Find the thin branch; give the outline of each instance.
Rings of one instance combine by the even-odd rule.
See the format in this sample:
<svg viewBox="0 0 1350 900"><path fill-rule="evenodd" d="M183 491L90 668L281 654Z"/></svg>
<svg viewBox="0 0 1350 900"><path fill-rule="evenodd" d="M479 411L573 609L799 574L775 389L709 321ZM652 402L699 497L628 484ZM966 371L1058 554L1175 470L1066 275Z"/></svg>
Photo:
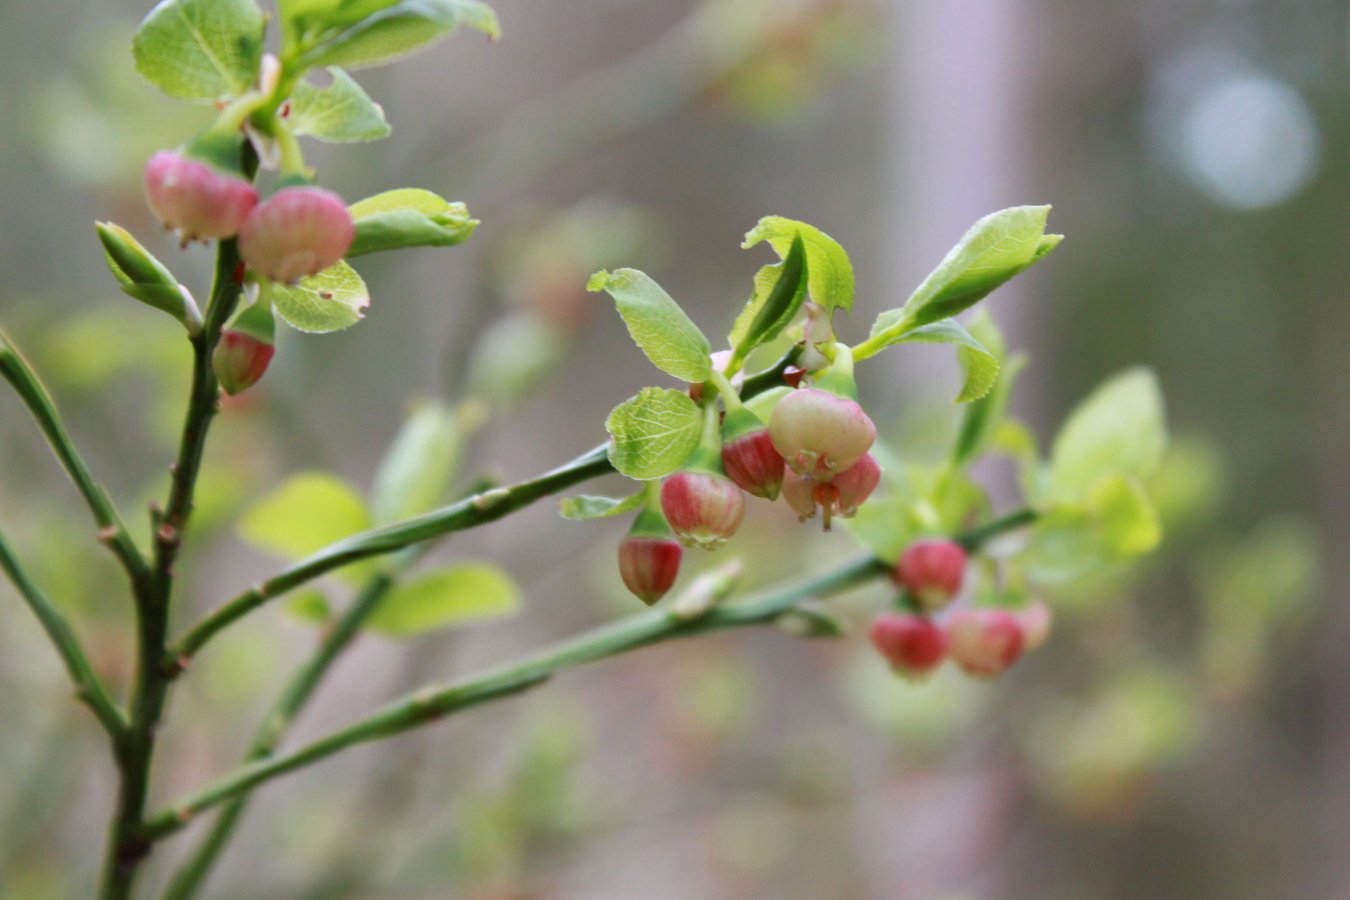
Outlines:
<svg viewBox="0 0 1350 900"><path fill-rule="evenodd" d="M834 595L885 575L888 566L870 554L798 584L765 592L746 600L717 608L689 622L661 608L614 622L520 660L445 687L424 689L388 705L372 715L287 754L255 762L221 778L158 813L147 822L145 835L155 841L184 827L197 813L248 791L269 780L318 761L354 745L385 738L425 725L452 713L521 692L542 683L560 671L672 639L773 622L805 600ZM973 550L1002 533L1034 522L1035 512L1021 511L955 537L963 545Z"/></svg>
<svg viewBox="0 0 1350 900"><path fill-rule="evenodd" d="M355 561L392 552L452 532L476 527L504 517L543 497L613 471L607 456L607 445L601 445L572 461L537 478L508 487L490 490L418 517L351 536L324 549L230 601L191 628L170 649L163 665L179 668L217 633L270 600L330 571Z"/></svg>
<svg viewBox="0 0 1350 900"><path fill-rule="evenodd" d="M52 450L85 500L99 529L98 538L109 547L126 571L138 596L148 588L150 570L145 557L135 543L103 486L97 482L66 429L50 395L32 368L5 333L0 330L0 374L9 382L36 420Z"/></svg>
<svg viewBox="0 0 1350 900"><path fill-rule="evenodd" d="M3 535L0 531L0 570L4 571L40 622L59 653L76 688L76 696L89 707L108 733L115 747L123 741L127 727L126 719L94 671L76 635L64 617L50 602L26 574Z"/></svg>

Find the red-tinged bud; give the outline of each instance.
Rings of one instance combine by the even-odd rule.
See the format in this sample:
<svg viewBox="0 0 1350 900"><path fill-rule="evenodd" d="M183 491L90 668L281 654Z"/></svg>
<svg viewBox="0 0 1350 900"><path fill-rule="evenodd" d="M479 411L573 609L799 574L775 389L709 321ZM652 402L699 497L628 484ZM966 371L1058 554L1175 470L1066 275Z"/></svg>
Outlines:
<svg viewBox="0 0 1350 900"><path fill-rule="evenodd" d="M1053 628L1053 612L1044 600L1036 599L1015 613L1022 627L1024 638L1024 652L1031 652L1040 648L1047 640Z"/></svg>
<svg viewBox="0 0 1350 900"><path fill-rule="evenodd" d="M721 451L721 459L728 477L742 489L754 496L770 500L777 499L784 477L784 460L774 447L767 428L762 427L757 431L748 433L724 444Z"/></svg>
<svg viewBox="0 0 1350 900"><path fill-rule="evenodd" d="M166 226L179 234L184 245L191 240L221 239L236 235L259 200L253 185L243 179L223 172L205 162L185 156L177 151L166 150L155 154L147 163L144 174L147 199L151 208Z"/></svg>
<svg viewBox="0 0 1350 900"><path fill-rule="evenodd" d="M987 678L999 675L1017 661L1025 647L1025 633L1017 617L1007 610L994 608L959 609L946 624L950 655L968 674Z"/></svg>
<svg viewBox="0 0 1350 900"><path fill-rule="evenodd" d="M819 481L828 481L837 473L845 471L859 461L875 442L876 432L872 422L856 401L819 389L799 389L780 400L774 410L769 427L774 446L783 457L788 467L799 475L812 477Z"/></svg>
<svg viewBox="0 0 1350 900"><path fill-rule="evenodd" d="M239 253L251 270L277 282L292 283L305 276L315 274L342 260L354 238L354 225L346 206L337 194L315 186L285 187L256 207L244 222L239 235Z"/></svg>
<svg viewBox="0 0 1350 900"><path fill-rule="evenodd" d="M812 478L792 475L785 478L782 485L782 493L789 506L796 512L802 522L814 516L818 507L823 511L823 530L830 531L833 517L852 518L861 504L868 498L879 482L881 469L873 456L867 454L849 469L834 476L830 481L820 482Z"/></svg>
<svg viewBox="0 0 1350 900"><path fill-rule="evenodd" d="M785 368L783 375L783 380L786 384L794 389L800 387L802 381L808 370L798 366L792 365Z"/></svg>
<svg viewBox="0 0 1350 900"><path fill-rule="evenodd" d="M669 591L678 576L683 549L677 541L670 538L629 536L619 544L619 570L624 583L631 592L649 606L654 604Z"/></svg>
<svg viewBox="0 0 1350 900"><path fill-rule="evenodd" d="M911 678L921 677L930 673L943 661L948 651L948 637L946 632L926 617L897 613L887 613L877 617L872 624L869 633L872 643L898 673Z"/></svg>
<svg viewBox="0 0 1350 900"><path fill-rule="evenodd" d="M895 581L910 592L911 596L925 609L934 610L942 608L961 590L968 555L958 543L944 539L915 541L905 551L891 573Z"/></svg>
<svg viewBox="0 0 1350 900"><path fill-rule="evenodd" d="M696 544L710 550L734 535L742 520L745 508L744 495L739 487L726 478L709 473L684 471L667 478L661 489L661 507L672 529L688 545Z"/></svg>
<svg viewBox="0 0 1350 900"><path fill-rule="evenodd" d="M271 309L256 303L244 309L223 331L212 357L212 366L221 387L231 396L241 393L259 381L267 369L274 354L274 324Z"/></svg>

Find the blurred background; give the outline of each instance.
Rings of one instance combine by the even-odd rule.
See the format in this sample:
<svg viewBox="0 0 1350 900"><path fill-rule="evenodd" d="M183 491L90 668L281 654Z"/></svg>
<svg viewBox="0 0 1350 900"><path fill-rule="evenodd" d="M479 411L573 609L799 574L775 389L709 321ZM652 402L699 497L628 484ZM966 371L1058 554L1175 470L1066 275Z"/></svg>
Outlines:
<svg viewBox="0 0 1350 900"><path fill-rule="evenodd" d="M386 743L357 749L263 788L203 896L263 898L987 900L1350 896L1350 564L1349 379L1350 5L1338 0L580 0L549 4L498 0L502 41L461 33L410 61L360 77L395 127L389 142L311 151L325 184L350 199L413 184L465 202L483 224L467 244L360 260L374 299L364 323L331 337L281 333L277 358L262 385L226 405L210 449L177 618L182 626L282 564L239 518L297 473L321 472L361 497L409 411L447 408L460 492L480 478L526 479L599 443L607 411L659 377L631 344L607 297L582 290L592 270L628 264L653 274L711 336L727 327L770 251L738 249L742 234L767 213L808 221L842 242L859 272L855 316L837 329L857 341L878 312L898 305L976 218L1007 205L1051 202L1061 249L990 302L1011 346L1032 354L1013 405L1045 444L1070 407L1104 377L1138 362L1158 369L1168 398L1173 447L1150 487L1168 531L1163 549L1139 569L1062 585L1051 643L994 684L943 672L920 687L893 678L860 638L807 643L767 630L649 649L560 677L545 689ZM163 98L132 72L128 40L148 1L52 0L0 6L0 321L47 380L92 464L132 521L163 488L186 396L188 348L175 322L120 295L104 266L91 223L110 218L134 231L203 297L210 255L172 249L140 199L143 160L191 135L210 113ZM491 559L519 585L520 613L405 640L362 636L302 717L294 739L315 735L427 681L447 679L640 607L621 587L613 555L625 521L567 522L550 502L436 547L432 563ZM0 896L26 900L91 897L114 783L103 740L28 612L5 584L0 608ZM120 578L20 403L0 390L0 520L43 586L76 621L101 673L125 684L131 624ZM176 688L154 793L163 801L234 765L259 717L313 644L324 606L313 598L271 606L222 637ZM951 434L958 371L949 348L904 345L861 370L863 398L889 439L920 460ZM848 536L800 528L779 505L756 504L732 551L688 557L687 574L739 554L750 586L778 582L855 552ZM147 881L161 884L192 838L179 836L158 851ZM838 608L859 623L885 597L877 590L845 598ZM999 497L1012 497L1010 468L984 471ZM338 577L321 585L334 608L351 595Z"/></svg>

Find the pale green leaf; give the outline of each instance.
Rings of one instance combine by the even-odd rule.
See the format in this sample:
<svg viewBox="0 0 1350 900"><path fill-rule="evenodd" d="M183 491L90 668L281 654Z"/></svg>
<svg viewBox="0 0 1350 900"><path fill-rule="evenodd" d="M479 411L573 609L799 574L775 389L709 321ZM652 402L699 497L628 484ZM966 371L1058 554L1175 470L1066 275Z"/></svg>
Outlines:
<svg viewBox="0 0 1350 900"><path fill-rule="evenodd" d="M339 477L323 472L309 472L293 476L257 503L245 513L238 526L239 535L252 546L286 559L300 559L350 535L369 528L371 521L365 504L358 492Z"/></svg>
<svg viewBox="0 0 1350 900"><path fill-rule="evenodd" d="M1112 475L1098 482L1087 499L1087 508L1093 516L1103 544L1108 554L1116 559L1130 559L1155 550L1162 538L1162 530L1157 514L1142 485L1137 478L1120 475Z"/></svg>
<svg viewBox="0 0 1350 900"><path fill-rule="evenodd" d="M847 254L839 243L811 225L777 216L763 217L746 235L741 247L749 248L767 239L780 257L787 257L794 238L800 236L805 247L808 287L812 301L830 310L841 309L847 313L851 313L855 289L854 271Z"/></svg>
<svg viewBox="0 0 1350 900"><path fill-rule="evenodd" d="M873 325L869 342L884 346L909 330L954 316L978 302L1004 283L1037 262L1057 246L1062 237L1044 233L1050 206L1026 206L1006 209L987 216L976 223L912 295L902 308L882 313Z"/></svg>
<svg viewBox="0 0 1350 900"><path fill-rule="evenodd" d="M895 563L919 531L911 512L911 504L906 499L895 496L871 497L860 507L853 518L842 520L846 530L880 559L889 564Z"/></svg>
<svg viewBox="0 0 1350 900"><path fill-rule="evenodd" d="M1051 453L1050 498L1059 502L1078 503L1083 502L1101 479L1115 475L1147 479L1159 462L1167 441L1163 397L1155 374L1148 368L1133 368L1114 377L1099 387L1072 412L1058 434Z"/></svg>
<svg viewBox="0 0 1350 900"><path fill-rule="evenodd" d="M614 409L607 418L606 427L611 437L609 448L609 460L620 473L637 480L650 480L664 477L678 470L688 459L698 445L703 425L703 413L687 394L674 390L645 387L639 394Z"/></svg>
<svg viewBox="0 0 1350 900"><path fill-rule="evenodd" d="M602 271L593 275L586 288L591 291L606 290L613 297L633 339L655 366L676 378L693 383L704 382L711 374L711 347L708 340L672 298L651 278L638 270L618 269L611 273Z"/></svg>
<svg viewBox="0 0 1350 900"><path fill-rule="evenodd" d="M987 451L1005 420L1016 377L1025 365L1025 357L1020 354L1005 364L1005 345L1001 334L987 312L982 311L971 323L968 330L995 358L999 364L998 378L987 394L967 405L952 457L954 464L960 466L972 461ZM976 351L961 348L962 363L968 377L978 363Z"/></svg>
<svg viewBox="0 0 1350 900"><path fill-rule="evenodd" d="M894 342L944 343L958 345L962 353L961 360L965 374L965 382L956 402L964 403L976 400L987 395L997 379L999 368L999 360L954 319L946 319L910 330L897 337Z"/></svg>
<svg viewBox="0 0 1350 900"><path fill-rule="evenodd" d="M578 521L614 516L635 510L642 506L646 492L639 492L621 499L598 496L581 495L575 498L560 498L560 513L565 518Z"/></svg>
<svg viewBox="0 0 1350 900"><path fill-rule="evenodd" d="M421 246L450 246L463 242L473 234L480 221L470 217L464 203L452 203L427 190L411 188L388 191L363 200L349 207L355 226L355 236L346 256L353 257L375 252Z"/></svg>
<svg viewBox="0 0 1350 900"><path fill-rule="evenodd" d="M289 120L295 134L313 137L319 140L338 143L371 141L387 137L391 130L381 106L370 98L358 83L339 67L331 66L327 70L333 81L327 87L319 88L305 81L300 82L290 99L291 106Z"/></svg>
<svg viewBox="0 0 1350 900"><path fill-rule="evenodd" d="M784 331L797 315L806 296L807 288L805 246L798 235L784 260L777 264L762 267L755 277L752 296L737 317L728 338L729 344L742 359L759 346L771 341Z"/></svg>
<svg viewBox="0 0 1350 900"><path fill-rule="evenodd" d="M364 318L363 310L369 305L369 295L365 284L358 273L344 261L339 262L315 275L302 278L294 287L264 280L261 285L261 298L263 302L269 302L284 321L299 331L318 334L344 330Z"/></svg>
<svg viewBox="0 0 1350 900"><path fill-rule="evenodd" d="M402 638L413 637L457 625L508 616L516 613L520 605L520 595L512 579L497 567L483 563L464 563L451 566L396 586L380 603L369 619L369 628L388 636Z"/></svg>
<svg viewBox="0 0 1350 900"><path fill-rule="evenodd" d="M457 468L463 437L455 414L439 402L427 401L416 405L387 451L375 475L372 497L372 517L375 524L386 524L426 513L439 505Z"/></svg>
<svg viewBox="0 0 1350 900"><path fill-rule="evenodd" d="M137 70L145 79L171 96L194 101L208 101L244 93L256 79L262 57L265 22L262 12L252 0L161 0L144 19L134 36L133 47Z"/></svg>
<svg viewBox="0 0 1350 900"><path fill-rule="evenodd" d="M447 35L461 24L496 38L500 33L499 23L491 7L475 0L352 0L327 8L305 2L293 17L291 27L300 33L305 47L303 62L310 66L337 65L352 68L382 64L404 57Z"/></svg>
<svg viewBox="0 0 1350 900"><path fill-rule="evenodd" d="M282 611L290 617L302 623L312 625L324 625L332 620L332 610L325 594L317 589L308 589L294 593L287 598L282 606Z"/></svg>

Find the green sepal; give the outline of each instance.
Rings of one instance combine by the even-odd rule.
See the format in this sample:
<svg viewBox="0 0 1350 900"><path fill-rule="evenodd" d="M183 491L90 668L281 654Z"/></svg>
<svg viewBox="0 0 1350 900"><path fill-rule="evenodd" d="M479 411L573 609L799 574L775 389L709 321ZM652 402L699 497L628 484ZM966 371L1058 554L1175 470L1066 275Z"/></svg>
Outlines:
<svg viewBox="0 0 1350 900"><path fill-rule="evenodd" d="M203 323L202 315L190 295L178 282L171 272L141 245L127 230L108 222L96 222L96 229L105 252L105 259L111 272L117 279L123 292L135 299L168 313L182 323L191 336L200 333Z"/></svg>
<svg viewBox="0 0 1350 900"><path fill-rule="evenodd" d="M766 425L755 412L744 406L727 411L722 423L722 440L725 445L749 434L764 430Z"/></svg>
<svg viewBox="0 0 1350 900"><path fill-rule="evenodd" d="M828 392L837 396L857 402L858 398L858 392L856 382L853 376L832 368L822 377L810 385L811 388Z"/></svg>
<svg viewBox="0 0 1350 900"><path fill-rule="evenodd" d="M778 402L796 390L788 385L781 385L758 393L749 399L744 401L744 407L755 415L763 424L767 425Z"/></svg>
<svg viewBox="0 0 1350 900"><path fill-rule="evenodd" d="M243 149L244 139L237 125L231 124L226 127L217 122L185 143L180 149L181 154L197 161L203 162L219 171L249 181L243 166Z"/></svg>
<svg viewBox="0 0 1350 900"><path fill-rule="evenodd" d="M265 344L272 345L275 341L275 320L270 304L259 301L239 310L224 329L247 335Z"/></svg>
<svg viewBox="0 0 1350 900"><path fill-rule="evenodd" d="M275 190L279 191L285 188L302 187L313 187L317 186L317 182L307 173L298 171L282 174L278 179L275 185Z"/></svg>
<svg viewBox="0 0 1350 900"><path fill-rule="evenodd" d="M649 502L644 505L636 517L627 537L636 538L674 539L673 532L668 523L659 503L653 504Z"/></svg>
<svg viewBox="0 0 1350 900"><path fill-rule="evenodd" d="M721 459L720 447L713 449L700 445L689 458L682 470L688 472L714 475L725 478L726 474Z"/></svg>

